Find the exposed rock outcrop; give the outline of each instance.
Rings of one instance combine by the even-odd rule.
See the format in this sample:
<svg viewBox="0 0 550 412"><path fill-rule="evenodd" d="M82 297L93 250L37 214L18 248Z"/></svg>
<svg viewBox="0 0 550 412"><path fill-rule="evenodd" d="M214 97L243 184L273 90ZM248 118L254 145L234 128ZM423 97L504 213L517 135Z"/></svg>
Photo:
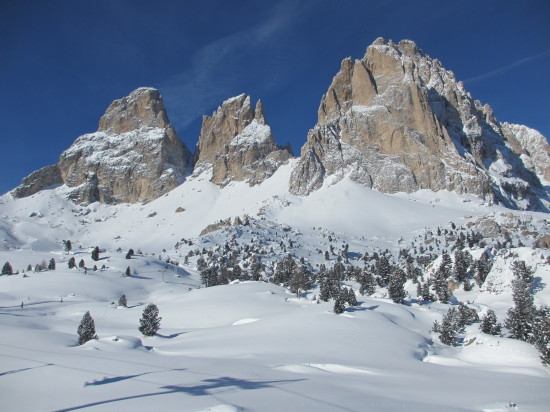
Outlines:
<svg viewBox="0 0 550 412"><path fill-rule="evenodd" d="M281 147L276 144L270 129L266 122L262 105L259 100L254 111L251 106L249 96L243 94L227 100L210 116L203 116L203 122L195 156L196 168L212 167L212 182L222 186L232 181L247 181L251 186L262 182L273 174L279 166L287 162L293 156L289 147Z"/></svg>
<svg viewBox="0 0 550 412"><path fill-rule="evenodd" d="M295 194L306 195L320 187L329 175L334 181L349 175L356 182L383 192L412 192L420 189L443 190L474 194L490 201L498 201L510 207L529 208L541 207L539 196L547 196L533 169L526 166L528 154L518 157L512 147L488 105L482 106L465 90L462 83L456 81L452 72L444 69L439 61L426 55L411 40L403 40L398 44L378 38L368 49L362 60L345 59L327 92L323 97L318 112L318 123L309 133L301 152L301 159L291 176L290 191Z"/></svg>
<svg viewBox="0 0 550 412"><path fill-rule="evenodd" d="M192 160L189 151L179 139L169 121L159 92L152 88L139 88L126 97L113 102L100 120L98 132L80 136L71 147L61 154L59 164L39 170L23 180L23 184L11 192L18 197L27 196L50 185L62 183L75 188L68 197L79 203L98 201L105 203L137 202L150 201L172 189L182 182Z"/></svg>

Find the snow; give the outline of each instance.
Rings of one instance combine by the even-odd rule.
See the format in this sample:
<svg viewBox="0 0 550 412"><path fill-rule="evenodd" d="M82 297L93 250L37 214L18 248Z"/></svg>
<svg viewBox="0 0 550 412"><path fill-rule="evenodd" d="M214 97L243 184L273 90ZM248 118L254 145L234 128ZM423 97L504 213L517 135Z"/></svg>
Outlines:
<svg viewBox="0 0 550 412"><path fill-rule="evenodd" d="M233 146L250 146L254 144L260 144L268 142L271 138L271 130L269 126L258 122L254 119L250 124L246 126L240 134L236 136L232 139L230 144Z"/></svg>
<svg viewBox="0 0 550 412"><path fill-rule="evenodd" d="M512 400L523 411L547 411L550 405L548 369L540 364L538 353L530 344L482 334L475 324L464 333L464 344L457 347L442 346L431 329L434 320L440 320L450 305L437 303L421 304L409 298L406 305L394 304L381 290L371 297L358 296L359 304L339 316L332 313L332 302L315 304L316 288L299 298L276 284L246 281L201 289L195 256L185 265L182 258L191 250L222 245L234 235L239 244L259 244L285 255L278 242L285 242L290 252L314 266L327 262L316 250L327 251L331 235L335 247L348 243L351 255L387 248L395 253L410 240L417 239L437 226L466 225L487 214L504 226L499 214L509 210L483 204L479 199L448 192L423 191L388 195L364 188L347 178L332 184L328 183L305 198L288 195L288 181L296 160L292 160L263 183L254 187L235 181L222 188L209 183L210 169L194 175L168 194L146 204L108 206L97 203L82 207L66 200L67 187L53 188L16 201L9 195L0 196L0 264L8 260L20 274L0 277L0 381L4 410L78 410L279 411L283 409L306 411L406 411L505 411ZM494 266L487 279L490 290L456 291L456 296L481 313L492 307L501 322L511 304L511 262L518 257L534 268L538 286L535 295L536 305L550 304L548 251L524 247L496 253ZM158 336L144 338L137 329L142 311L149 302L157 304L162 320ZM77 325L88 310L94 318L98 339L77 347ZM250 226L226 226L205 236L196 237L208 224L250 215ZM24 268L54 258L58 266L55 271L21 273ZM532 212L512 212L535 226L548 215ZM94 272L89 248L98 245L104 250ZM72 257L85 260L88 270L68 269L67 262ZM60 242L71 238L74 249L66 255ZM116 306L122 293L128 297L128 308ZM137 251L133 259L124 259L129 247ZM179 265L166 264L166 257L180 261ZM175 245L184 238L194 243ZM129 265L133 275L123 276ZM412 297L415 285L407 284ZM265 258L264 263L271 264L275 258ZM471 250L476 258L482 250ZM352 257L352 265L363 265Z"/></svg>

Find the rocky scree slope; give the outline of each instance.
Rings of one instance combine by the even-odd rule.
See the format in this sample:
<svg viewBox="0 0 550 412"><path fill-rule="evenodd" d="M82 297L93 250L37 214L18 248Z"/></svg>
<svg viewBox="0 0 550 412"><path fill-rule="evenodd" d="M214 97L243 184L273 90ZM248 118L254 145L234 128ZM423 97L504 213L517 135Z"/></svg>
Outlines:
<svg viewBox="0 0 550 412"><path fill-rule="evenodd" d="M398 44L379 38L367 50L365 56L359 60L345 59L322 100L318 112L318 122L308 135L306 144L302 148L300 162L291 176L290 189L292 194L306 195L319 188L328 177L338 180L348 175L356 182L385 193L412 192L422 189L446 190L477 195L491 202L498 202L508 207L526 209L545 209L539 198L549 198L538 177L547 173L549 158L546 139L537 139L538 146L534 152L528 150L529 140L521 137L534 131L525 132L525 128L498 123L490 107L473 100L461 82L457 82L453 73L443 68L440 62L426 55L411 40L403 40Z"/></svg>
<svg viewBox="0 0 550 412"><path fill-rule="evenodd" d="M152 88L139 88L126 97L113 102L99 121L98 132L83 135L76 139L72 146L61 154L59 162L55 165L45 167L24 178L22 184L11 192L16 197L23 197L31 195L49 186L63 184L74 189L68 197L79 203L87 203L97 201L109 204L125 202L133 203L153 200L179 185L183 180L192 162L192 155L178 137L168 118L159 92Z"/></svg>

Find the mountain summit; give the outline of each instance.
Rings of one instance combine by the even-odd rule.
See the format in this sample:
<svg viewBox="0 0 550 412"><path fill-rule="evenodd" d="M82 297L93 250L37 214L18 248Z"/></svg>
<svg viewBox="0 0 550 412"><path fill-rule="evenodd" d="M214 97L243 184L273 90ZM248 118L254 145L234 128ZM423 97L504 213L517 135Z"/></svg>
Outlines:
<svg viewBox="0 0 550 412"><path fill-rule="evenodd" d="M538 177L536 164L548 163L548 144L544 142L540 153L531 155L525 146L525 139L518 138L518 129L503 125L496 120L490 107L473 100L461 82L457 82L452 72L445 69L437 59L432 59L420 50L413 41L405 40L397 43L379 38L367 50L365 56L359 60L345 59L322 100L318 112L318 122L308 135L306 144L302 148L300 161L292 175L290 185L291 194L306 195L319 188L328 176L338 180L348 175L356 182L385 193L412 192L420 189L445 190L471 194L515 208L542 208L539 198L547 196Z"/></svg>
<svg viewBox="0 0 550 412"><path fill-rule="evenodd" d="M251 186L262 182L273 174L281 164L285 163L293 156L289 147L282 148L276 144L270 128L266 121L262 103L259 99L254 110L251 106L250 97L244 94L226 100L211 116L203 116L201 132L197 146L195 158L197 168L212 166L212 182L218 185L224 185L231 181L241 181L246 180Z"/></svg>
<svg viewBox="0 0 550 412"><path fill-rule="evenodd" d="M192 160L190 152L180 140L169 121L159 92L152 88L138 88L128 96L113 102L99 121L99 128L97 132L80 136L71 147L61 154L59 162L55 165L46 167L23 179L23 183L11 193L16 197L25 197L54 184L65 184L73 189L69 196L77 202L82 203L98 201L105 203L137 202L153 200L179 185L182 181Z"/></svg>

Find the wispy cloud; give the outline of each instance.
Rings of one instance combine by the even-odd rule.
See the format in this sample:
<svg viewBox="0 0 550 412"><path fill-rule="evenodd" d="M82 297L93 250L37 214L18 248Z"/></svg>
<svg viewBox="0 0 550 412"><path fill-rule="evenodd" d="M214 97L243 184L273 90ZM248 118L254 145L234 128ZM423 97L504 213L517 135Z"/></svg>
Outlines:
<svg viewBox="0 0 550 412"><path fill-rule="evenodd" d="M286 1L274 7L269 13L270 17L257 24L246 29L214 41L202 47L192 56L190 64L186 70L170 79L159 87L171 111L171 116L177 128L181 129L185 128L212 106L214 102L220 102L229 97L232 92L243 85L243 61L250 57L261 49L267 47L272 39L284 31L292 22L300 12L293 1ZM266 83L275 79L265 79ZM273 71L277 72L277 67L273 67Z"/></svg>
<svg viewBox="0 0 550 412"><path fill-rule="evenodd" d="M537 54L523 58L512 63L492 71L476 76L470 78L463 81L465 83L471 83L486 79L505 72L511 69L529 62L533 61L542 57L550 54L550 48Z"/></svg>

